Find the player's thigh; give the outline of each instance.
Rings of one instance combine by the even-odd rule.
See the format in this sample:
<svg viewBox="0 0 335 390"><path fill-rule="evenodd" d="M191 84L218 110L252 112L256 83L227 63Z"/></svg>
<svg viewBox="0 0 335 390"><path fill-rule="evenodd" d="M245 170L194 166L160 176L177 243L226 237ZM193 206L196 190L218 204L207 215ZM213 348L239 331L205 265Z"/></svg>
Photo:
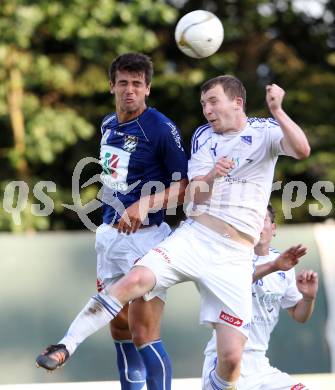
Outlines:
<svg viewBox="0 0 335 390"><path fill-rule="evenodd" d="M250 324L252 308L252 296L251 292L252 280L252 253L250 249L242 245L231 240L222 238L222 242L213 242L211 248L208 252L207 261L207 267L204 271L198 284L201 297L200 320L201 323L219 323L224 324L233 328L248 336Z"/></svg>
<svg viewBox="0 0 335 390"><path fill-rule="evenodd" d="M195 257L199 262L201 248L195 252L195 247L197 239L192 227L188 224L184 223L174 231L175 232L156 247L152 249L137 262L135 266L142 266L151 270L155 276L155 285L151 292L155 295L164 294L168 288L178 283L186 281L199 279L201 271L199 265L195 260ZM203 263L206 253L203 253L201 262Z"/></svg>
<svg viewBox="0 0 335 390"><path fill-rule="evenodd" d="M243 333L236 329L221 323L214 324L216 332L217 340L218 362L225 359L233 357L240 361L243 351L247 338Z"/></svg>
<svg viewBox="0 0 335 390"><path fill-rule="evenodd" d="M143 298L139 298L131 302L129 309L129 322L133 340L136 345L142 345L160 338L160 331L161 321L165 304L163 299L156 296L148 301L144 300Z"/></svg>

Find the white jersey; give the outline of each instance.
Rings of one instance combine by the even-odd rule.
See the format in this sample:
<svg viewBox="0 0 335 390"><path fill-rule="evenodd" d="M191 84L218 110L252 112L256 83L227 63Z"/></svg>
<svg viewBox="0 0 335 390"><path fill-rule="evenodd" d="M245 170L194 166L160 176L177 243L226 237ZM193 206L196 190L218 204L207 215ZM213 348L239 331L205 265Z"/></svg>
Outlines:
<svg viewBox="0 0 335 390"><path fill-rule="evenodd" d="M275 272L268 275L263 278L256 281L252 286L252 316L251 325L249 333L249 337L245 346L245 352L250 350L264 353L267 351L271 333L278 322L280 310L281 308L286 309L293 307L302 299L302 295L298 290L296 284L295 271L293 267L291 270L285 272L281 271ZM268 256L254 256L254 264L255 266L272 261L279 256L279 252L271 248ZM215 332L213 332L213 336L207 345L205 352L206 355L216 351L216 341Z"/></svg>
<svg viewBox="0 0 335 390"><path fill-rule="evenodd" d="M284 154L280 142L283 137L282 130L273 118L249 118L246 127L237 134L223 134L215 133L209 124L198 128L193 135L191 149L191 156L188 167L188 175L190 180L197 176L206 175L220 158L226 157L234 161L235 167L227 176L216 179L214 183L211 198L199 205L191 203L186 210L188 216L206 213L221 219L243 232L253 237L258 241L263 225L267 206L271 193L274 170L278 155Z"/></svg>

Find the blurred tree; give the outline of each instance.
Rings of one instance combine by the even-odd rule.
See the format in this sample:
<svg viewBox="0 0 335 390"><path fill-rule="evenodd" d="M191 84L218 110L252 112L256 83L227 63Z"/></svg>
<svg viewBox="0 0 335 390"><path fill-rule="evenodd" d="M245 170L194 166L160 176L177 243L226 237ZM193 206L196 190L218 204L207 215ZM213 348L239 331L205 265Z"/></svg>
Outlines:
<svg viewBox="0 0 335 390"><path fill-rule="evenodd" d="M91 139L98 131L100 121L111 109L107 75L108 65L115 56L126 51L152 52L159 44L158 38L151 28L151 24L162 26L173 22L177 14L175 9L160 1L145 0L128 2L121 2L110 0L84 0L57 1L3 0L0 10L0 123L2 131L0 156L3 169L0 174L0 185L6 196L6 201L1 203L0 229L20 231L38 229L79 228L81 224L75 214L63 208L62 203L71 203L71 178L75 163L87 155L98 156L98 139ZM47 194L55 201L55 210L51 216L35 217L31 211L32 203L39 203L33 193L34 184L41 180L51 180L56 183L57 192ZM20 220L15 222L8 210L21 207L18 190L7 185L13 180L26 182L29 189L28 203L23 202ZM81 192L83 203L96 195L96 188L90 187ZM85 176L92 176L91 167Z"/></svg>
<svg viewBox="0 0 335 390"><path fill-rule="evenodd" d="M299 163L288 159L279 159L274 179L282 181L282 190L287 182L302 181L307 185L307 200L293 210L293 219L284 221L289 223L319 221L328 217L335 217L331 206L334 202L335 156L335 139L333 135L335 128L335 112L334 108L335 94L335 2L328 0L225 0L219 2L195 0L170 0L180 11L180 16L195 9L206 9L213 12L222 20L225 30L224 41L218 53L206 59L196 60L177 55L175 45L171 44L168 58L177 58L176 68L186 81L189 76L194 77L196 90L205 79L226 73L236 75L244 82L248 93L247 111L249 116L269 116L265 103L265 84L276 82L287 91L284 107L291 117L299 123L308 135L312 148L312 157ZM179 103L179 109L171 113L183 130L188 131L202 121L200 107L198 103L198 91L192 91L190 84L183 81L175 93ZM282 203L287 206L287 194L280 190L273 192L273 199L279 211L278 219L283 222ZM293 198L297 204L304 187L299 184L298 200L294 191ZM321 181L328 181L319 192L316 182ZM328 197L327 208L322 194ZM310 212L310 205L314 205L314 213Z"/></svg>
<svg viewBox="0 0 335 390"><path fill-rule="evenodd" d="M0 230L59 229L77 229L83 226L75 213L63 207L61 203L72 203L71 180L73 169L80 159L87 156L97 157L99 138L99 125L102 117L114 109L108 90L107 68L115 56L128 51L141 51L150 54L156 67L150 103L175 120L188 143L194 128L204 122L199 102L199 87L206 79L225 73L234 74L244 82L248 91L248 115L268 115L264 100L264 86L270 82L276 82L287 90L285 109L308 132L314 154L307 160L293 163L286 158L279 162L275 177L284 184L293 180L305 181L309 199L293 211L294 222L316 221L327 216L311 216L308 209L309 203L316 203L311 193L313 184L320 179L334 183L335 175L334 139L335 51L334 17L335 5L331 0L256 0L223 0L219 1L179 0L162 1L146 0L123 1L103 0L34 1L24 0L2 0L0 11L0 122L2 135L0 141L0 189L7 192L7 198L14 192L6 185L12 180L23 180L29 185L29 199L21 214L22 223L16 225L11 214L1 208L9 209L8 202L0 202ZM206 9L215 12L223 22L225 29L225 39L219 52L206 59L194 60L180 53L174 42L175 21L184 14L195 9ZM34 184L42 180L53 180L58 191L48 193L55 203L55 211L50 216L36 217L31 213L31 203L40 203L33 193ZM98 187L91 185L81 190L82 203L94 198ZM92 164L84 169L82 181L86 180L99 170ZM282 191L274 191L274 203L280 206ZM13 207L20 201L16 189ZM334 201L334 190L330 191L327 197ZM97 221L100 213L94 212L91 217Z"/></svg>

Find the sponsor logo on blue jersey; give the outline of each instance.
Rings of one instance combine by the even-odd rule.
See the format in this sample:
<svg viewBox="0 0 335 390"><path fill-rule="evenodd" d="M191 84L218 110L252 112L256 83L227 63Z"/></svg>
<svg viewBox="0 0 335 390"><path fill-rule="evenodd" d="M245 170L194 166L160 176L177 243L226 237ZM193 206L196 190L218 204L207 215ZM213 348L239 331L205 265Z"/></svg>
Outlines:
<svg viewBox="0 0 335 390"><path fill-rule="evenodd" d="M131 135L126 135L124 139L124 143L123 148L124 150L130 153L134 152L138 143L138 137Z"/></svg>
<svg viewBox="0 0 335 390"><path fill-rule="evenodd" d="M102 159L103 163L102 164L102 168L104 173L110 175L115 178L117 177L117 170L116 170L118 162L119 162L119 156L106 152Z"/></svg>
<svg viewBox="0 0 335 390"><path fill-rule="evenodd" d="M166 123L171 129L171 133L176 143L177 147L183 151L184 151L183 145L182 147L181 137L175 125L170 122L166 122Z"/></svg>

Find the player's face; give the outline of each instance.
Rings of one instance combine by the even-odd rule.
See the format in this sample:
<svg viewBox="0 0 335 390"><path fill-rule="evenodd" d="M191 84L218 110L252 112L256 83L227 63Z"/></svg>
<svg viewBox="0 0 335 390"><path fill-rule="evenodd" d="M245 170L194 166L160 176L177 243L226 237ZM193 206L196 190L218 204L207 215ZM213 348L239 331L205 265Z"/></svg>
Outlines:
<svg viewBox="0 0 335 390"><path fill-rule="evenodd" d="M267 213L264 222L264 226L260 236L259 244L270 244L272 238L275 234L275 231L276 227L275 223L273 223L272 224L271 219L268 211Z"/></svg>
<svg viewBox="0 0 335 390"><path fill-rule="evenodd" d="M144 73L121 71L116 71L115 84L110 83L111 93L115 95L115 99L116 111L121 121L128 121L140 115L145 110L146 106L145 98L150 94L150 85L146 84Z"/></svg>
<svg viewBox="0 0 335 390"><path fill-rule="evenodd" d="M236 130L236 118L240 115L241 109L241 104L243 107L243 100L239 98L230 99L225 93L221 85L216 85L205 92L201 94L201 100L200 100L202 107L204 116L211 125L215 132L223 132L227 131Z"/></svg>

